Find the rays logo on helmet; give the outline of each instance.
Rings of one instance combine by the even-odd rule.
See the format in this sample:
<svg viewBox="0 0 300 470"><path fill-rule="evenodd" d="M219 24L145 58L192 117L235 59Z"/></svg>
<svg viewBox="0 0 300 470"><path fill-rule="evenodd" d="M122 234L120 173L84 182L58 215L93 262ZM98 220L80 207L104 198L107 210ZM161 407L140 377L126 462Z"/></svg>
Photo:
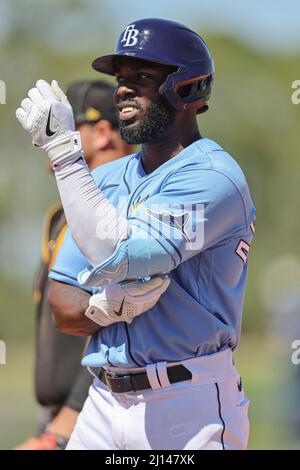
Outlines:
<svg viewBox="0 0 300 470"><path fill-rule="evenodd" d="M121 40L121 42L125 42L124 47L128 47L136 45L138 41L139 30L137 29L135 29L135 25L133 24L128 26L127 26L124 32L124 34Z"/></svg>

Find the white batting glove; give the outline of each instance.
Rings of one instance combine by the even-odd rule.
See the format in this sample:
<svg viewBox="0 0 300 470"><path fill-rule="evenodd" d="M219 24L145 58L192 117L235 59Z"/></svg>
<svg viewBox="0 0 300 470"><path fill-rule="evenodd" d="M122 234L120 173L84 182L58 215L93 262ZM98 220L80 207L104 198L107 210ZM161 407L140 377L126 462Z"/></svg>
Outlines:
<svg viewBox="0 0 300 470"><path fill-rule="evenodd" d="M38 80L35 87L28 91L28 96L21 103L21 107L17 109L16 114L17 118L24 128L31 136L34 145L42 150L46 151L51 162L55 165L76 159L81 153L81 144L79 132L75 132L74 118L72 108L65 94L60 88L57 82L53 80L51 85L44 80Z"/></svg>
<svg viewBox="0 0 300 470"><path fill-rule="evenodd" d="M158 301L161 296L166 290L170 284L170 280L165 277L156 276L148 281L136 281L128 283L122 285L118 284L106 287L102 292L91 296L88 309L86 310L85 315L99 325L104 327L120 321L131 323L135 317L152 308Z"/></svg>

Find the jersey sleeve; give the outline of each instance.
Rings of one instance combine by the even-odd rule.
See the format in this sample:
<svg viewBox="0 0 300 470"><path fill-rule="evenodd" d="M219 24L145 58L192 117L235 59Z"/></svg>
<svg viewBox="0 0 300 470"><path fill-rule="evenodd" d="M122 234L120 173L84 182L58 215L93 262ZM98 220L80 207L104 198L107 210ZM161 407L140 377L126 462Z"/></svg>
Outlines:
<svg viewBox="0 0 300 470"><path fill-rule="evenodd" d="M81 252L77 246L68 228L63 243L58 253L54 264L49 274L49 278L54 280L72 285L76 287L82 288L77 279L78 275L81 271L90 267L86 259ZM89 289L85 289L89 292L92 291Z"/></svg>
<svg viewBox="0 0 300 470"><path fill-rule="evenodd" d="M94 269L87 269L79 274L79 282L83 285L92 287L119 282L125 279L130 279L168 273L182 263L200 252L221 244L243 235L252 221L254 214L247 213L242 194L236 184L224 174L211 169L199 170L192 167L185 169L177 170L167 178L158 194L148 198L144 204L139 206L128 218L130 225L130 234L127 240L123 241L113 255Z"/></svg>

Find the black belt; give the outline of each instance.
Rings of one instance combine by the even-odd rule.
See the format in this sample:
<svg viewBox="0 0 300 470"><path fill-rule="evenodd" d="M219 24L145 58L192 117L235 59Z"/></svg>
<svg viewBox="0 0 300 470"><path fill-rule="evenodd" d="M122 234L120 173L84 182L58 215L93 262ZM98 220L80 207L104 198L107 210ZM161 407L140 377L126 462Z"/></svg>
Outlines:
<svg viewBox="0 0 300 470"><path fill-rule="evenodd" d="M114 393L124 393L134 391L134 392L151 388L151 386L146 372L141 373L123 374L115 373L111 371L108 371L102 368L99 369L91 368L94 374ZM167 367L167 374L171 384L187 380L191 380L192 376L191 372L187 368L182 365Z"/></svg>

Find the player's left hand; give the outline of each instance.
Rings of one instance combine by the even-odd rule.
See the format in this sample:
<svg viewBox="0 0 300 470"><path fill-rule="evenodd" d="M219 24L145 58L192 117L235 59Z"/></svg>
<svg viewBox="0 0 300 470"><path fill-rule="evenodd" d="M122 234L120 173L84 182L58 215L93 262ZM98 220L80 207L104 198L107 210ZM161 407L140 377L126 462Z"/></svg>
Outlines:
<svg viewBox="0 0 300 470"><path fill-rule="evenodd" d="M51 85L44 80L38 80L35 87L29 90L28 97L22 100L21 105L16 112L16 116L19 121L27 132L31 135L33 144L37 147L47 152L49 157L53 164L59 164L73 156L74 152L78 153L81 149L80 136L75 130L73 111L71 106L65 94L58 85L57 81L53 80Z"/></svg>
<svg viewBox="0 0 300 470"><path fill-rule="evenodd" d="M61 436L56 435L49 433L45 433L37 437L32 437L28 439L24 442L20 444L12 450L40 450L38 451L45 450L64 450L69 440Z"/></svg>
<svg viewBox="0 0 300 470"><path fill-rule="evenodd" d="M161 296L166 290L170 283L170 279L164 276L156 276L147 281L141 280L108 286L100 293L91 296L88 309L86 310L85 315L96 323L104 327L120 321L127 322L129 325L134 319L134 318L152 308L157 303Z"/></svg>

